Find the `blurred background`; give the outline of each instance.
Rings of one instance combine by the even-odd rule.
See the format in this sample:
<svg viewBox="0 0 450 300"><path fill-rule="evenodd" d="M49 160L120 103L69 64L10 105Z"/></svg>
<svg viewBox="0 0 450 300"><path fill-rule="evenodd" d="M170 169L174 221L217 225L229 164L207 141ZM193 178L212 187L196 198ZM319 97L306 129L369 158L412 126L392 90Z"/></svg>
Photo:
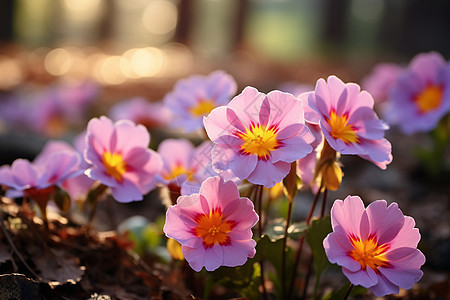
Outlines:
<svg viewBox="0 0 450 300"><path fill-rule="evenodd" d="M122 86L114 96L122 97L131 90L154 100L159 100L178 78L194 73L207 73L214 69L221 68L233 75L242 86L255 85L261 90L270 89L283 81L297 81L312 84L320 77L336 74L345 80L358 81L378 61L408 62L411 57L419 52L434 50L440 52L447 60L450 56L450 1L442 0L173 0L0 0L0 90L8 91L26 82L46 84L56 79L74 83L88 79L111 88Z"/></svg>

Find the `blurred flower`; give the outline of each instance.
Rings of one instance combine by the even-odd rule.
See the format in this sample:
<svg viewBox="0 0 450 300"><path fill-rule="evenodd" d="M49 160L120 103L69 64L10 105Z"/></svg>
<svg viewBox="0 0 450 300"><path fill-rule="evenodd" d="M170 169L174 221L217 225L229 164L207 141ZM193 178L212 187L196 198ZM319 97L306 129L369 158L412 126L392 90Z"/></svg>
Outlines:
<svg viewBox="0 0 450 300"><path fill-rule="evenodd" d="M109 187L114 198L120 202L129 202L135 200L142 200L144 195L156 186L156 175L161 171L162 165L162 160L159 154L148 148L150 140L150 136L146 128L141 125L136 125L132 122L128 120L121 120L114 123L107 117L103 116L99 118L94 118L89 121L86 135L87 147L84 154L86 160L91 166L86 172L87 176L94 180L98 180L104 185Z"/></svg>
<svg viewBox="0 0 450 300"><path fill-rule="evenodd" d="M78 176L83 170L80 165L81 158L79 154L68 145L54 141L49 141L42 151L33 162L23 159L16 159L11 166L4 166L0 167L0 184L8 187L5 195L12 198L21 197L28 197L37 203L42 212L44 220L46 220L46 207L49 200L53 198L58 206L64 210L70 208L70 200L67 195L61 188L64 182L70 178Z"/></svg>
<svg viewBox="0 0 450 300"><path fill-rule="evenodd" d="M390 90L404 68L396 64L392 63L381 63L376 65L373 69L370 74L363 78L361 84L362 88L366 90L371 94L374 99L376 105L383 102L387 100Z"/></svg>
<svg viewBox="0 0 450 300"><path fill-rule="evenodd" d="M63 182L62 186L66 192L70 195L71 199L76 200L85 200L87 195L89 191L94 185L95 181L90 178L83 172L77 176L69 178ZM86 132L82 132L75 138L74 143L75 151L80 154L81 157L83 157L84 150L86 149L86 142L85 138ZM89 168L89 164L83 159L81 160L80 169L85 170Z"/></svg>
<svg viewBox="0 0 450 300"><path fill-rule="evenodd" d="M377 116L373 108L374 103L373 99L369 93L365 91L360 91L359 85L352 83L343 83L340 79L335 76L329 76L327 82L323 79L318 80L315 91L308 96L309 106L319 114L320 118L319 123L327 143L336 151L342 154L354 154L371 161L379 167L383 169L392 161L391 144L384 137L384 133L389 127L382 121Z"/></svg>
<svg viewBox="0 0 450 300"><path fill-rule="evenodd" d="M166 139L158 146L158 152L161 156L163 160L163 168L160 175L160 180L165 184L171 184L181 188L181 194L185 195L194 193L198 193L202 182L209 177L220 175L225 181L230 180L238 181L238 178L235 177L230 170L216 172L212 167L212 157L211 152L214 144L207 140L195 148L191 142L185 139Z"/></svg>
<svg viewBox="0 0 450 300"><path fill-rule="evenodd" d="M222 71L216 71L206 76L195 75L178 81L175 85L173 91L167 94L164 99L164 102L174 114L174 118L173 123L174 127L179 127L184 128L188 133L203 128L203 117L209 114L211 110L218 106L227 104L232 96L237 92L237 85L234 79L229 75Z"/></svg>
<svg viewBox="0 0 450 300"><path fill-rule="evenodd" d="M413 218L403 215L397 204L393 203L388 206L385 200L376 200L365 209L362 200L357 196L348 196L344 201L336 200L331 210L331 219L333 230L323 241L326 254L331 263L336 263L341 266L344 274L352 284L369 288L378 297L399 292L399 288L409 289L422 277L423 273L419 268L425 263L425 256L416 248L420 238L419 230L414 228L415 222Z"/></svg>
<svg viewBox="0 0 450 300"><path fill-rule="evenodd" d="M23 159L16 159L11 166L3 165L0 170L0 183L13 189L7 191L7 196L14 197L20 197L25 194L29 194L56 185L61 185L67 179L76 176L82 172L80 165L81 160L79 154L69 147L62 147L56 146L52 140L51 142L47 143L42 152L36 158L33 162Z"/></svg>
<svg viewBox="0 0 450 300"><path fill-rule="evenodd" d="M34 107L32 111L31 117L33 121L32 129L48 136L55 137L63 136L69 128L82 126L87 118L87 109L96 98L99 92L99 87L91 82L87 81L78 85L60 84L52 86L41 93L34 95L33 103Z"/></svg>
<svg viewBox="0 0 450 300"><path fill-rule="evenodd" d="M260 184L270 188L282 180L289 172L291 163L298 159L302 158L312 151L310 144L315 140L305 124L302 101L289 94L278 91L273 91L266 95L251 87L247 87L227 105L215 109L204 120L205 128L210 139L216 144L212 152L213 168L221 170L230 169L239 179L246 179L255 184Z"/></svg>
<svg viewBox="0 0 450 300"><path fill-rule="evenodd" d="M171 113L167 106L160 102L149 102L145 99L140 97L135 97L118 103L113 106L110 111L110 116L113 121L117 121L123 119L127 119L132 121L137 124L141 124L148 128L158 127L163 126L169 124L172 117Z"/></svg>
<svg viewBox="0 0 450 300"><path fill-rule="evenodd" d="M157 150L163 161L163 167L160 176L161 181L166 184L171 183L181 186L184 181L193 180L193 177L198 168L197 161L194 160L195 152L195 148L190 141L183 139L166 139L160 143Z"/></svg>
<svg viewBox="0 0 450 300"><path fill-rule="evenodd" d="M393 86L390 95L386 116L389 122L399 125L401 130L408 134L420 131L423 132L429 131L435 128L441 118L450 111L450 64L445 61L441 55L435 52L417 54L412 60L407 69L398 79Z"/></svg>
<svg viewBox="0 0 450 300"><path fill-rule="evenodd" d="M318 192L319 184L315 181L314 174L315 168L317 161L317 152L315 149L310 153L303 158L297 161L297 175L301 178L302 184L302 188L310 187L314 194Z"/></svg>
<svg viewBox="0 0 450 300"><path fill-rule="evenodd" d="M201 186L200 193L179 197L176 205L169 207L166 216L166 222L163 229L167 237L177 240L182 246L182 252L191 267L198 272L204 267L208 271L212 271L222 266L234 267L242 265L250 258L254 256L256 243L252 238L252 228L259 219L249 198L240 198L237 185L230 181L225 182L218 176L206 179Z"/></svg>

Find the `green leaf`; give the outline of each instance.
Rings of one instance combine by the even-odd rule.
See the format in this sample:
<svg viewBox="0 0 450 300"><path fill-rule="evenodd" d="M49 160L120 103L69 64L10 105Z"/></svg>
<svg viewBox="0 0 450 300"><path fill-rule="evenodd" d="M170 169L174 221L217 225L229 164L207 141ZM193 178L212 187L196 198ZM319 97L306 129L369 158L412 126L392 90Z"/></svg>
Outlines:
<svg viewBox="0 0 450 300"><path fill-rule="evenodd" d="M285 229L286 220L283 218L276 218L269 221L265 229L266 235L268 235L271 241L273 242L283 238ZM305 222L300 222L298 223L294 223L289 226L288 231L288 237L297 240L308 228Z"/></svg>
<svg viewBox="0 0 450 300"><path fill-rule="evenodd" d="M209 273L209 277L205 285L205 291L204 298L207 299L211 290L215 284L219 284L232 290L240 293L244 297L251 299L260 299L259 287L261 278L261 271L258 262L263 259L266 252L272 246L268 236L265 236L257 242L256 249L256 253L254 257L250 259L242 266L232 268L230 267L221 267L214 271Z"/></svg>
<svg viewBox="0 0 450 300"><path fill-rule="evenodd" d="M314 258L314 267L316 274L316 282L314 290L314 298L315 298L317 290L321 275L323 271L327 266L331 266L330 262L329 262L323 247L323 241L328 234L332 231L331 222L331 218L328 216L321 219L313 221L311 227L306 234L306 239L312 251Z"/></svg>

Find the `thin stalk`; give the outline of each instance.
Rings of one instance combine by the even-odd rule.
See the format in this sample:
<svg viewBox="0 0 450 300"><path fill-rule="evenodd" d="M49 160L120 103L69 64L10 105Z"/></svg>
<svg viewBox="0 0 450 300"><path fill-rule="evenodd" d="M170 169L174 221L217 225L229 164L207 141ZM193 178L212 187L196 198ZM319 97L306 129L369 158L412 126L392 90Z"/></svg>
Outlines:
<svg viewBox="0 0 450 300"><path fill-rule="evenodd" d="M350 284L349 288L348 288L347 292L342 300L346 300L350 294L353 288L353 284Z"/></svg>
<svg viewBox="0 0 450 300"><path fill-rule="evenodd" d="M262 197L263 187L262 185L258 185L256 186L255 197L255 202L257 209L257 213L259 217L258 226L258 234L261 239L263 231L262 224L263 220L262 215ZM268 299L267 292L265 285L264 270L264 263L262 259L261 261L259 261L261 273L261 284L263 292L262 297L264 299Z"/></svg>
<svg viewBox="0 0 450 300"><path fill-rule="evenodd" d="M303 244L305 237L305 235L302 235L299 240L296 253L295 252L294 263L293 272L291 278L287 295L290 297L292 294L296 275L299 263L302 250ZM306 224L309 226L312 215L323 187L323 180L315 196L306 220Z"/></svg>
<svg viewBox="0 0 450 300"><path fill-rule="evenodd" d="M286 248L288 236L288 230L290 223L292 212L293 197L289 192L288 201L288 209L287 213L286 222L284 233L282 251L281 281L282 285L282 299L285 299L286 287L286 251L287 253Z"/></svg>
<svg viewBox="0 0 450 300"><path fill-rule="evenodd" d="M258 226L258 234L261 239L262 236L262 231L263 233L262 226L263 221L262 212L262 196L263 186L261 185L257 185L255 195L256 201L255 199L257 209L257 213L259 217Z"/></svg>
<svg viewBox="0 0 450 300"><path fill-rule="evenodd" d="M313 257L313 256L311 253L308 263L308 270L305 279L305 288L303 289L302 296L300 299L302 300L306 299L307 292L307 288L309 284L310 277L312 273ZM315 297L312 298L315 299Z"/></svg>
<svg viewBox="0 0 450 300"><path fill-rule="evenodd" d="M303 294L301 299L306 299L306 295L307 289L309 283L310 277L312 273L313 259L313 253L310 253L310 257L308 265L308 270L305 279L305 287L303 291ZM320 219L323 218L325 210L326 202L327 198L328 190L326 187L323 192L322 202L320 215L319 217ZM314 293L316 292L316 288L314 291ZM315 294L314 297L313 297L315 300ZM317 286L317 281L316 284Z"/></svg>
<svg viewBox="0 0 450 300"><path fill-rule="evenodd" d="M325 188L323 194L322 205L320 215L320 219L323 218L325 210L326 202L327 198L328 190L329 189Z"/></svg>

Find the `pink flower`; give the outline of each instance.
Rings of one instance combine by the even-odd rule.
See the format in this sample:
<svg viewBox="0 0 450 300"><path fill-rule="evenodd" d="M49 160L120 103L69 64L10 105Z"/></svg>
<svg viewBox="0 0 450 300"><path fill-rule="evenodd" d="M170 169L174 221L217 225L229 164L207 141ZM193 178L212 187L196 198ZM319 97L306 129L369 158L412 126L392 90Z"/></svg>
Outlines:
<svg viewBox="0 0 450 300"><path fill-rule="evenodd" d="M197 147L194 147L191 142L185 139L166 139L158 146L158 152L161 156L164 164L160 176L160 180L166 184L174 184L181 188L181 195L198 193L202 182L209 177L220 175L225 181L230 180L238 181L229 170L217 172L212 168L212 159L211 152L213 148L213 144L209 141L205 141Z"/></svg>
<svg viewBox="0 0 450 300"><path fill-rule="evenodd" d="M442 117L450 111L450 64L445 61L441 55L435 52L419 54L412 59L407 69L398 79L393 86L389 99L386 117L391 124L398 124L401 130L408 134L416 132L425 132L434 129Z"/></svg>
<svg viewBox="0 0 450 300"><path fill-rule="evenodd" d="M392 63L380 63L374 67L370 74L365 77L361 82L362 88L368 91L373 97L376 104L384 102L388 97L390 90L404 68L396 64Z"/></svg>
<svg viewBox="0 0 450 300"><path fill-rule="evenodd" d="M224 182L219 176L208 178L202 183L199 194L194 194L179 197L176 205L169 207L166 216L166 222L163 229L167 237L177 240L182 246L182 252L189 264L195 271L200 271L204 266L208 272L223 266L233 267L242 265L250 258L254 256L256 243L252 238L252 228L259 219L249 198L240 198L237 185L231 181Z"/></svg>
<svg viewBox="0 0 450 300"><path fill-rule="evenodd" d="M348 196L344 201L336 200L331 210L331 219L333 230L322 242L327 256L330 262L335 263L341 266L344 274L354 285L360 285L370 289L378 297L399 292L399 288L409 289L422 277L423 273L419 268L425 263L425 256L416 248L420 238L419 230L414 228L415 222L413 218L403 215L397 204L393 203L388 206L385 200L378 200L373 202L365 209L362 200L357 196Z"/></svg>
<svg viewBox="0 0 450 300"><path fill-rule="evenodd" d="M88 177L84 172L76 176L68 179L63 182L62 186L66 192L70 195L71 199L76 200L84 200L89 191L94 185L95 181ZM76 151L82 156L86 147L86 142L85 138L86 132L81 132L74 140L74 146ZM91 166L83 159L82 159L80 167L84 170L88 169Z"/></svg>
<svg viewBox="0 0 450 300"><path fill-rule="evenodd" d="M234 79L229 75L222 71L216 71L207 76L203 76L195 75L188 78L179 80L176 84L172 92L167 94L163 101L174 114L174 118L173 123L174 127L179 127L184 128L188 133L203 128L203 117L209 114L211 110L220 105L226 105L237 90L237 85Z"/></svg>
<svg viewBox="0 0 450 300"><path fill-rule="evenodd" d="M193 180L193 177L199 167L197 162L194 158L196 154L195 148L191 142L185 139L165 139L158 147L158 151L163 161L163 167L160 174L160 179L164 184L173 183L180 187L185 181Z"/></svg>
<svg viewBox="0 0 450 300"><path fill-rule="evenodd" d="M384 133L389 127L382 121L377 116L373 108L374 102L372 97L367 91L360 91L359 85L352 83L343 83L340 79L335 76L330 76L327 80L319 79L316 85L315 92L309 94L308 100L310 107L320 115L319 123L325 138L328 143L333 149L342 154L354 154L371 161L379 167L383 169L392 161L391 144L384 137Z"/></svg>
<svg viewBox="0 0 450 300"><path fill-rule="evenodd" d="M103 116L99 119L95 118L91 119L88 124L86 136L87 147L84 154L86 161L92 166L85 172L91 179L96 180L109 187L114 198L120 202L129 202L135 200L143 200L143 195L147 193L156 186L156 181L155 177L160 171L162 167L162 161L159 154L148 148L150 140L150 136L146 128L141 125L136 125L132 122L128 120L121 120L114 123L107 117Z"/></svg>
<svg viewBox="0 0 450 300"><path fill-rule="evenodd" d="M122 102L117 103L112 107L110 111L110 115L112 120L117 121L123 119L127 119L132 121L137 124L141 124L149 128L161 126L165 125L169 123L172 117L171 113L167 106L160 102L149 102L145 99L140 97L135 97Z"/></svg>
<svg viewBox="0 0 450 300"><path fill-rule="evenodd" d="M32 125L32 129L49 136L62 136L66 131L72 127L78 127L85 123L88 108L97 97L100 91L99 86L90 81L86 81L78 85L62 84L54 85L48 88L41 94L36 93L33 105L34 105L31 116L33 120Z"/></svg>
<svg viewBox="0 0 450 300"><path fill-rule="evenodd" d="M11 166L4 166L0 167L0 184L4 185L10 188L7 192L7 197L21 197L26 195L32 198L43 197L48 199L56 186L61 187L64 181L68 179L79 175L83 171L80 166L81 159L79 154L68 145L61 142L50 141L36 158L33 162L23 159L16 159Z"/></svg>
<svg viewBox="0 0 450 300"><path fill-rule="evenodd" d="M230 169L239 179L246 179L255 184L259 184L269 188L282 180L289 172L291 163L298 159L302 158L313 150L309 144L314 141L314 137L305 125L302 101L289 94L278 91L273 91L266 95L251 87L247 87L226 106L216 108L204 120L205 128L210 139L216 144L212 152L213 168L221 170Z"/></svg>

